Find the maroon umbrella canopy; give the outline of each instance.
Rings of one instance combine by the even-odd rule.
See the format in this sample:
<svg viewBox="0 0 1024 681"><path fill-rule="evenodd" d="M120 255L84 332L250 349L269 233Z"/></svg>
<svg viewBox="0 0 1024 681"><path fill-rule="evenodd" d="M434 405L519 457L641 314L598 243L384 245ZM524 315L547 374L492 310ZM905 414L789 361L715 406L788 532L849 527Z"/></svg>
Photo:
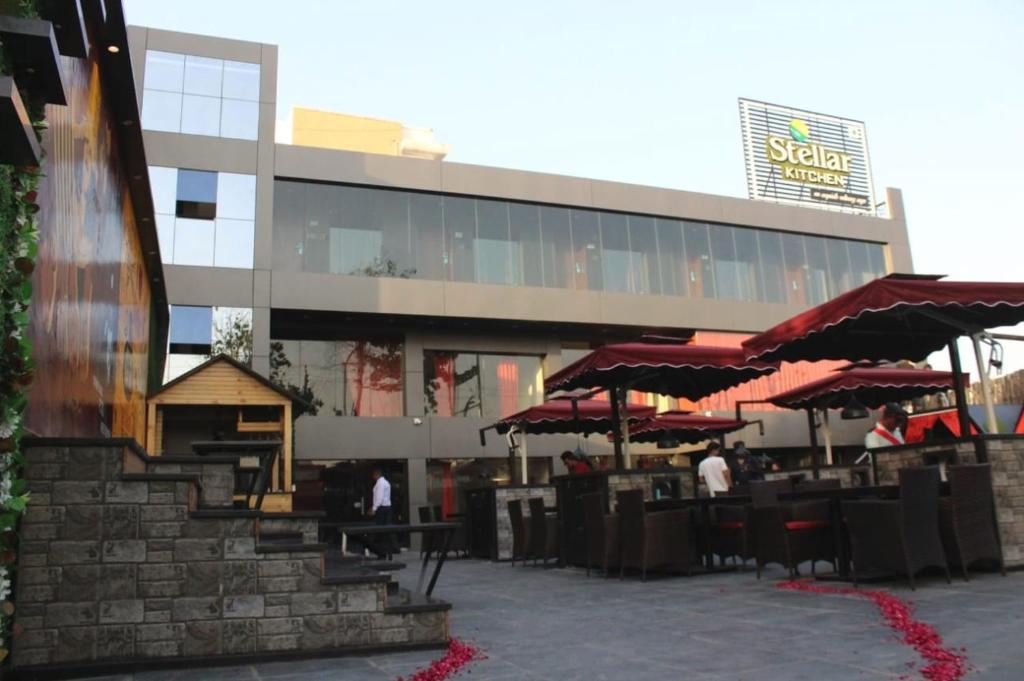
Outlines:
<svg viewBox="0 0 1024 681"><path fill-rule="evenodd" d="M739 430L747 425L746 421L726 418L712 417L678 411L670 411L657 414L655 418L641 423L630 431L630 440L634 442L657 442L666 437L670 437L684 443L696 443Z"/></svg>
<svg viewBox="0 0 1024 681"><path fill-rule="evenodd" d="M871 282L815 307L743 342L747 358L765 361L788 361L834 359L893 361L902 359L921 360L946 346L957 337L989 328L1016 324L1024 320L1024 283L1001 283L942 281L936 276L892 275Z"/></svg>
<svg viewBox="0 0 1024 681"><path fill-rule="evenodd" d="M768 398L769 402L781 407L793 409L823 408L840 408L846 406L851 397L855 397L858 402L869 408L877 408L888 402L896 402L943 391L953 388L953 376L951 372L910 369L876 368L855 367L847 370L837 371L823 378Z"/></svg>
<svg viewBox="0 0 1024 681"><path fill-rule="evenodd" d="M514 426L529 434L578 434L607 433L613 429L611 402L595 400L577 400L578 411L574 411L571 399L555 399L519 412L497 422L494 427L499 434L505 434ZM627 408L630 423L651 419L656 414L656 408L643 405L630 404Z"/></svg>
<svg viewBox="0 0 1024 681"><path fill-rule="evenodd" d="M545 382L546 391L619 387L624 385L633 390L695 400L773 372L778 368L775 364L747 361L743 349L709 346L634 342L603 346L551 376Z"/></svg>

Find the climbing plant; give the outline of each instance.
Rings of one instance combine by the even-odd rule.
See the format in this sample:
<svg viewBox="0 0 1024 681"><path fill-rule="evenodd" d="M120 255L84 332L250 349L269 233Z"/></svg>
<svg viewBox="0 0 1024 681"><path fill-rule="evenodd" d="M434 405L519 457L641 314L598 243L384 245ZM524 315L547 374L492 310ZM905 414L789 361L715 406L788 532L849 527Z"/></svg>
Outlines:
<svg viewBox="0 0 1024 681"><path fill-rule="evenodd" d="M29 496L23 474L25 460L19 448L28 391L33 381L35 370L29 333L29 310L32 294L31 280L38 248L37 189L42 174L40 168L0 165L0 662L8 657L14 610L12 599L12 583L17 562L18 518L25 509ZM38 17L35 0L4 0L0 5L0 12L25 17ZM25 95L25 104L36 135L40 140L45 126L45 105ZM0 59L0 73L9 73L7 59Z"/></svg>

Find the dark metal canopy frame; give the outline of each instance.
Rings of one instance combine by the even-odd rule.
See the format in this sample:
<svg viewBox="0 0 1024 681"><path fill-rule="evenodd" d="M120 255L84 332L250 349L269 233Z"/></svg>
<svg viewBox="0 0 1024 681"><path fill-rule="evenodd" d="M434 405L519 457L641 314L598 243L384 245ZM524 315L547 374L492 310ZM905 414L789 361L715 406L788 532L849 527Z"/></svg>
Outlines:
<svg viewBox="0 0 1024 681"><path fill-rule="evenodd" d="M748 359L764 361L836 360L873 361L923 360L931 353L948 346L961 433L970 433L962 366L956 342L959 337L976 335L990 328L1013 325L1024 321L1024 283L944 281L942 275L916 275L892 274L852 290L744 341L743 346ZM983 439L975 439L979 462L987 460Z"/></svg>

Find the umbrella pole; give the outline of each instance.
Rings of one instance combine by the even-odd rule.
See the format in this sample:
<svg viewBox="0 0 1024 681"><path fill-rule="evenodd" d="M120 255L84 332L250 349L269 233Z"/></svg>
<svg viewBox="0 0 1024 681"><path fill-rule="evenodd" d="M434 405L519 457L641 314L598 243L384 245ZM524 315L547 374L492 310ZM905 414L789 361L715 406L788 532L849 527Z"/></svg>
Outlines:
<svg viewBox="0 0 1024 681"><path fill-rule="evenodd" d="M630 447L630 438L628 406L628 392L623 388L620 397L620 408L621 406L620 422L623 457L625 468L630 469L632 465Z"/></svg>
<svg viewBox="0 0 1024 681"><path fill-rule="evenodd" d="M953 375L954 389L961 440L971 439L971 428L961 362L956 338L948 344L951 368ZM981 438L975 440L975 449L978 464L987 462L987 452Z"/></svg>
<svg viewBox="0 0 1024 681"><path fill-rule="evenodd" d="M520 445L521 473L521 484L525 485L528 484L527 469L528 469L527 460L527 443L524 432Z"/></svg>
<svg viewBox="0 0 1024 681"><path fill-rule="evenodd" d="M620 470L624 469L624 464L622 444L622 435L619 404L619 395L618 388L613 388L609 390L610 394L610 402L612 423L614 455L614 465L616 470Z"/></svg>
<svg viewBox="0 0 1024 681"><path fill-rule="evenodd" d="M834 464L832 445L832 436L829 422L828 409L822 409L822 429L825 441L825 457L826 465L830 466Z"/></svg>
<svg viewBox="0 0 1024 681"><path fill-rule="evenodd" d="M987 434L998 434L998 425L994 409L991 381L989 377L985 360L983 358L979 334L972 334L971 339L972 339L982 392L986 418L986 430Z"/></svg>
<svg viewBox="0 0 1024 681"><path fill-rule="evenodd" d="M811 406L806 409L807 413L811 450L811 457L812 475L815 480L819 479L819 469L820 465L819 456L819 448L815 423L814 409Z"/></svg>

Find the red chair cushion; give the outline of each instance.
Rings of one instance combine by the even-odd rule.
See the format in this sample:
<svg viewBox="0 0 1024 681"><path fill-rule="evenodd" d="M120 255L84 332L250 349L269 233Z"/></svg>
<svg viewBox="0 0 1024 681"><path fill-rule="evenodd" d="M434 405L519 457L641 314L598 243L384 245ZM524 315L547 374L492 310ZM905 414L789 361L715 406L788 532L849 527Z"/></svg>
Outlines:
<svg viewBox="0 0 1024 681"><path fill-rule="evenodd" d="M722 522L718 524L718 527L722 529L742 529L746 526L743 522L739 521L729 521L727 522Z"/></svg>
<svg viewBox="0 0 1024 681"><path fill-rule="evenodd" d="M826 521L818 520L799 520L795 521L787 521L785 524L785 529L790 530L824 529L828 527L828 523Z"/></svg>

